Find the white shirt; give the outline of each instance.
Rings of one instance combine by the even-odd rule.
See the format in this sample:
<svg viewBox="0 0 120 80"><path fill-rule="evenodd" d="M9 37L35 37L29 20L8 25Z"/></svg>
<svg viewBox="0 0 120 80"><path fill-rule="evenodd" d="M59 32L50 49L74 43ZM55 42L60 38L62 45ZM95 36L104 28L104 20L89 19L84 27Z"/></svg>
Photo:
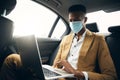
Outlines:
<svg viewBox="0 0 120 80"><path fill-rule="evenodd" d="M78 59L80 55L80 51L85 37L86 31L85 31L79 40L78 42L77 39L78 41L78 37L76 36L74 36L72 43L71 48L68 55L67 59L68 61L74 69L77 69L77 65ZM83 71L84 77L85 75L85 80L88 80L88 76L87 72Z"/></svg>

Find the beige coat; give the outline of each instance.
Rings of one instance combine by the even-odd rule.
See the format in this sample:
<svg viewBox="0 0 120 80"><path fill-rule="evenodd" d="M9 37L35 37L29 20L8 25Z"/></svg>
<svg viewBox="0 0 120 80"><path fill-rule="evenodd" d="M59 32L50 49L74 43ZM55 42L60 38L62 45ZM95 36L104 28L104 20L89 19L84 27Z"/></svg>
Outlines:
<svg viewBox="0 0 120 80"><path fill-rule="evenodd" d="M85 38L83 42L83 44L81 48L80 55L78 60L77 65L79 71L86 71L88 73L89 79L90 80L116 80L116 73L114 65L109 52L107 45L105 41L104 37L91 32L88 29L86 32ZM67 59L68 53L69 53L73 38L74 37L73 34L68 34L70 35L65 36L62 41L60 45L60 47L56 57L54 61L54 65L58 60L63 60ZM98 62L101 73L96 73L95 70L96 62L98 59Z"/></svg>

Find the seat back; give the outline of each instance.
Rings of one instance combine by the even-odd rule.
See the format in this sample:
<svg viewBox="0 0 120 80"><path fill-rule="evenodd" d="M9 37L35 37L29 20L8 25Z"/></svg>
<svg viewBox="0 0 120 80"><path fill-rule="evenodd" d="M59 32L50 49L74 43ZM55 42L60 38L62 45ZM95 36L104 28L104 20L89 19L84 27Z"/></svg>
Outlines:
<svg viewBox="0 0 120 80"><path fill-rule="evenodd" d="M13 53L6 48L10 48L8 46L10 43L12 39L13 29L13 22L10 20L2 16L8 15L15 7L16 5L16 0L0 0L0 70L2 65L2 64L5 58L8 54Z"/></svg>
<svg viewBox="0 0 120 80"><path fill-rule="evenodd" d="M12 41L13 27L13 22L10 20L6 18L1 16L0 19L0 69L1 67L5 57L9 54L12 52L7 52L7 48L11 41Z"/></svg>
<svg viewBox="0 0 120 80"><path fill-rule="evenodd" d="M93 32L99 32L99 31L98 27L96 23L88 23L90 24L86 24L86 28Z"/></svg>
<svg viewBox="0 0 120 80"><path fill-rule="evenodd" d="M48 63L48 64L52 66L55 58L59 49L60 44L54 51L52 55L51 54L50 59Z"/></svg>
<svg viewBox="0 0 120 80"><path fill-rule="evenodd" d="M118 80L120 79L120 61L119 63L120 59L120 26L113 26L115 27L110 27L109 26L108 31L112 33L111 34L107 36L106 37L106 41L108 45L109 51L110 49L111 56L112 58L116 69L117 75L119 79Z"/></svg>

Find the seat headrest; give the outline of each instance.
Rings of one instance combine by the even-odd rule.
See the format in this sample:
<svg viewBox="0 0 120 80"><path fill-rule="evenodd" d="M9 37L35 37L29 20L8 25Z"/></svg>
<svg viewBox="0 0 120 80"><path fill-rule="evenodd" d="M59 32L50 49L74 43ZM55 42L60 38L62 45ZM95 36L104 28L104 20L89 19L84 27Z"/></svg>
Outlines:
<svg viewBox="0 0 120 80"><path fill-rule="evenodd" d="M112 33L120 33L120 25L116 26L112 26L108 28L108 31Z"/></svg>
<svg viewBox="0 0 120 80"><path fill-rule="evenodd" d="M90 24L86 24L86 28L93 32L99 32L99 30L96 23L88 23Z"/></svg>
<svg viewBox="0 0 120 80"><path fill-rule="evenodd" d="M15 8L17 1L18 0L0 0L0 14L3 14L4 10L6 10L6 15L7 15Z"/></svg>

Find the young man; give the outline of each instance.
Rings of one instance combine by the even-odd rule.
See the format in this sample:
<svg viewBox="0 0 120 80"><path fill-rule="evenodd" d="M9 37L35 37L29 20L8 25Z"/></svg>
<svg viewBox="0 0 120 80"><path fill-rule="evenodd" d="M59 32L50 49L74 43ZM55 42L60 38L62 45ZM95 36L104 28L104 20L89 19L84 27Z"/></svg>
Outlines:
<svg viewBox="0 0 120 80"><path fill-rule="evenodd" d="M104 37L91 32L85 28L85 24L87 20L86 13L86 7L82 5L74 5L70 7L68 11L69 13L69 19L70 27L73 32L73 33L68 35L64 37L61 43L60 48L56 57L54 61L53 67L61 68L70 73L73 73L78 79L87 80L116 80L116 73L113 62L110 55L108 48L105 41ZM97 65L96 63L100 64L99 65L100 71L100 73L97 73L95 70L95 69Z"/></svg>
<svg viewBox="0 0 120 80"><path fill-rule="evenodd" d="M60 45L60 47L57 55L54 61L53 67L61 68L70 73L73 73L78 80L80 79L81 80L116 80L116 73L113 62L110 56L109 51L103 36L97 35L96 34L91 32L85 28L85 24L87 20L86 15L86 8L82 5L74 5L70 7L68 13L69 11L69 19L71 30L72 28L73 33L68 35L64 37ZM17 54L13 54L9 56L8 56L5 61L4 63L1 71L2 79L7 80L18 80L22 74L20 73L22 70L22 66L20 56ZM99 64L100 72L101 73L97 73L95 70L96 64L97 63ZM65 78L69 80L73 78ZM75 78L72 79L75 80Z"/></svg>

